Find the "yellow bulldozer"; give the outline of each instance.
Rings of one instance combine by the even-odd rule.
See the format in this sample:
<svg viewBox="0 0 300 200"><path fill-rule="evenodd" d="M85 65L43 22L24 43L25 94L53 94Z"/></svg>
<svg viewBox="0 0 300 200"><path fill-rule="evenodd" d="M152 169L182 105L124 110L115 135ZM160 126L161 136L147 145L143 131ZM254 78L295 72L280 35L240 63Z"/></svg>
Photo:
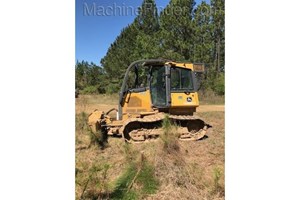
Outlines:
<svg viewBox="0 0 300 200"><path fill-rule="evenodd" d="M88 123L93 133L99 133L108 136L114 136L121 137L127 142L141 142L152 138L156 138L163 133L162 122L167 115L172 122L178 126L179 140L199 140L205 136L207 130L210 126L194 114L199 105L198 92L201 78L200 74L204 72L204 64L184 63L161 59L151 59L147 60L139 60L134 62L127 68L119 95L118 109L114 108L106 112L97 110L90 114L88 118ZM110 112L116 112L115 118L110 116Z"/></svg>

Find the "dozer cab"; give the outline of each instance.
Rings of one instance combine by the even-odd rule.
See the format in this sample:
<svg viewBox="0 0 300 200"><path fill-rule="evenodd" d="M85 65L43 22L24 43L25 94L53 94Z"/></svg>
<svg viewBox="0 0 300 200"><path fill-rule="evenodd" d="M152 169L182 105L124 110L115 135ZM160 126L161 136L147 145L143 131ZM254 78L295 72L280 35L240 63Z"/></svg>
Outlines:
<svg viewBox="0 0 300 200"><path fill-rule="evenodd" d="M107 112L96 110L88 116L88 124L93 132L99 132L104 135L118 136L123 138L126 142L141 142L158 136L163 133L162 126L162 122L166 115L173 123L177 125L180 140L198 140L204 137L209 126L197 116L195 115L196 109L199 106L198 91L200 84L200 74L204 72L204 65L200 64L186 63L179 63L171 61L159 59L153 59L149 60L140 60L134 62L127 68L119 95L119 102L118 109L112 109ZM109 117L109 112L116 112L116 118Z"/></svg>

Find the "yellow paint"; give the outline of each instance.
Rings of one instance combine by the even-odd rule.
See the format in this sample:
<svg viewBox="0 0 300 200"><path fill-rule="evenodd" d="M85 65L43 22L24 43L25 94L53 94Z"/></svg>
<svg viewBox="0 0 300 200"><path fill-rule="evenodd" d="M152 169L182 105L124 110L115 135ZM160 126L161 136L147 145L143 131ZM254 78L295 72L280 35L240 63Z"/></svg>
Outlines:
<svg viewBox="0 0 300 200"><path fill-rule="evenodd" d="M193 70L193 64L191 63L182 63L170 62L165 63L168 64L175 65L177 67L184 68L188 69Z"/></svg>
<svg viewBox="0 0 300 200"><path fill-rule="evenodd" d="M171 93L171 107L195 107L199 106L199 101L197 92L193 92L195 93L188 93L190 94L182 93ZM190 102L188 102L187 99L190 98L193 100Z"/></svg>
<svg viewBox="0 0 300 200"><path fill-rule="evenodd" d="M88 124L92 131L94 132L98 131L97 123L99 123L101 118L104 113L105 112L101 111L95 110L95 111L91 113L88 117Z"/></svg>
<svg viewBox="0 0 300 200"><path fill-rule="evenodd" d="M153 110L151 107L151 97L149 89L144 92L136 93L129 93L126 95L126 99L125 103L123 107L123 120L125 120L132 117L138 117L142 114L140 113L152 112ZM171 93L171 108L179 108L183 109L188 108L198 107L199 105L198 93L197 92L193 92L189 94L183 92L181 93ZM180 68L190 69L190 70L194 71L194 65L191 63L166 62L165 64L169 64ZM192 98L191 102L187 101L187 98Z"/></svg>
<svg viewBox="0 0 300 200"><path fill-rule="evenodd" d="M136 115L140 113L141 111L144 112L148 112L152 111L151 104L151 98L149 89L145 91L138 93L129 93L127 94L125 103L123 107L123 119L126 119L134 115ZM130 103L130 99L140 99L141 101L141 106L130 106L129 108L128 104Z"/></svg>

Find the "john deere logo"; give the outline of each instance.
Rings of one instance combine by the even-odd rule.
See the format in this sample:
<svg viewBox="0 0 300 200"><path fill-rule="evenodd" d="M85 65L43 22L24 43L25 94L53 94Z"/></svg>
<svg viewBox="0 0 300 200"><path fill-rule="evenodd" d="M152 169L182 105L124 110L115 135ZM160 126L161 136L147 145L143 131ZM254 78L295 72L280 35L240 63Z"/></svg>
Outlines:
<svg viewBox="0 0 300 200"><path fill-rule="evenodd" d="M187 102L192 102L192 98L190 97L188 97L187 100Z"/></svg>

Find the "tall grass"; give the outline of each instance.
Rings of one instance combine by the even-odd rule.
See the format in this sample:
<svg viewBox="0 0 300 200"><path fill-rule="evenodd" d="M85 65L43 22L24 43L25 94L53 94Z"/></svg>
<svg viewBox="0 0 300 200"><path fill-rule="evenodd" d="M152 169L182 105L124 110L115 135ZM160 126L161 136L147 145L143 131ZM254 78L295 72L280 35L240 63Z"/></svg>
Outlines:
<svg viewBox="0 0 300 200"><path fill-rule="evenodd" d="M222 179L223 174L222 170L218 167L215 167L213 170L213 182L211 192L211 194L219 194L220 196L224 196L225 194L225 190L223 185L221 184L220 183L221 177Z"/></svg>
<svg viewBox="0 0 300 200"><path fill-rule="evenodd" d="M206 90L205 92L201 91L198 93L199 97L200 105L216 105L223 104L221 105L225 104L225 95L217 95L211 90Z"/></svg>
<svg viewBox="0 0 300 200"><path fill-rule="evenodd" d="M105 163L94 163L91 167L86 170L76 168L76 183L77 187L80 187L81 189L80 199L101 199L109 197L109 185L107 177L108 170L110 169L110 165L109 165Z"/></svg>
<svg viewBox="0 0 300 200"><path fill-rule="evenodd" d="M119 139L115 138L111 138L110 143L110 147L104 150L100 150L96 145L91 145L91 147L86 149L80 148L84 145L87 146L92 142L88 131L88 127L86 123L87 117L87 113L77 113L76 118L76 147L76 167L75 171L76 181L76 199L204 199L219 200L224 199L225 192L224 179L224 169L223 165L224 161L224 126L222 121L224 120L224 112L213 112L209 113L202 113L203 117L214 124L214 132L210 133L208 140L192 142L182 142L177 139L180 129L173 124L171 119L167 117L162 123L164 130L161 139L141 144L125 144Z"/></svg>
<svg viewBox="0 0 300 200"><path fill-rule="evenodd" d="M76 131L77 131L81 134L88 130L87 118L88 118L87 114L84 112L80 112L82 113L77 114L75 118L75 125Z"/></svg>
<svg viewBox="0 0 300 200"><path fill-rule="evenodd" d="M116 182L114 191L111 193L110 198L115 199L143 199L147 196L155 193L158 188L158 182L155 176L155 170L153 166L148 162L143 153L140 154L135 151L133 151L129 145L125 144L124 148L127 160L127 167L124 173L119 178Z"/></svg>
<svg viewBox="0 0 300 200"><path fill-rule="evenodd" d="M88 115L84 112L80 112L82 113L77 114L75 118L76 122L76 133L77 131L76 138L76 143L81 143L83 142L79 139L80 137L80 135L88 135L89 139L89 143L87 148L89 148L93 145L96 145L102 148L104 147L103 141L104 141L103 135L100 130L96 133L93 133L90 129L88 125Z"/></svg>
<svg viewBox="0 0 300 200"><path fill-rule="evenodd" d="M85 103L88 104L99 104L114 105L118 104L119 95L117 93L115 94L108 94L90 95L80 95L80 98L77 100L79 104Z"/></svg>
<svg viewBox="0 0 300 200"><path fill-rule="evenodd" d="M179 135L177 131L177 129L178 127L172 123L168 115L166 115L162 123L163 133L163 134L161 137L161 138L163 142L163 147L166 152L170 154L174 152L178 152L180 149L179 143L178 139Z"/></svg>

